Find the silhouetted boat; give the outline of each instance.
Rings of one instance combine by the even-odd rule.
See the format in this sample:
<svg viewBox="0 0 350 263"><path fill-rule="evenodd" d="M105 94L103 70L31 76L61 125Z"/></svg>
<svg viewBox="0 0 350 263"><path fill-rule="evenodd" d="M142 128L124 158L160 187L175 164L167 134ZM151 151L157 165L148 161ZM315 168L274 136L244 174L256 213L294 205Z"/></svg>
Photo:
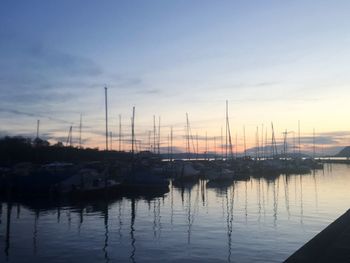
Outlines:
<svg viewBox="0 0 350 263"><path fill-rule="evenodd" d="M175 176L174 181L181 181L185 182L194 181L198 181L199 177L200 171L196 170L193 166L191 162L179 161L174 163L175 169Z"/></svg>
<svg viewBox="0 0 350 263"><path fill-rule="evenodd" d="M136 192L159 191L168 190L168 186L169 184L168 180L164 177L153 171L151 165L134 164L129 172L125 176L122 182L121 187L122 191Z"/></svg>
<svg viewBox="0 0 350 263"><path fill-rule="evenodd" d="M16 165L12 170L12 172L7 174L3 182L6 184L7 191L21 195L43 195L51 193L55 185L72 176L77 172L77 167L70 163L63 163L56 162L48 164L37 167L29 163L24 163Z"/></svg>
<svg viewBox="0 0 350 263"><path fill-rule="evenodd" d="M103 172L99 172L95 169L83 168L77 173L56 185L55 190L58 194L64 195L68 195L71 197L92 197L112 195L118 194L118 190L120 190L121 183L113 179L109 178L107 167Z"/></svg>

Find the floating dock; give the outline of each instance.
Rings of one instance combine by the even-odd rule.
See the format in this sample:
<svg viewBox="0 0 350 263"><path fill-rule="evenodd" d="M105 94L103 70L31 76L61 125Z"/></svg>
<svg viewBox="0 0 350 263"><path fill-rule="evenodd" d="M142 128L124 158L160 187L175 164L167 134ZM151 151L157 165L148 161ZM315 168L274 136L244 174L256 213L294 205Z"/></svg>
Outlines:
<svg viewBox="0 0 350 263"><path fill-rule="evenodd" d="M289 257L285 262L288 263L296 262L300 263L309 262L335 262L339 263L344 262L350 262L350 209L346 213L341 216L327 227L308 242L302 247Z"/></svg>

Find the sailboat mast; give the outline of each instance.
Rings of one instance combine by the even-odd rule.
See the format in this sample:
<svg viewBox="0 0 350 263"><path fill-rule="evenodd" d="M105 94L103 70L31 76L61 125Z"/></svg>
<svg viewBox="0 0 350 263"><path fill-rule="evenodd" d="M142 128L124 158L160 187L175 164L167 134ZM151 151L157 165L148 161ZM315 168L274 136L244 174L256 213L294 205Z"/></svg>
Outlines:
<svg viewBox="0 0 350 263"><path fill-rule="evenodd" d="M167 137L167 159L170 159L170 134L168 134Z"/></svg>
<svg viewBox="0 0 350 263"><path fill-rule="evenodd" d="M287 128L283 134L284 134L283 148L283 152L285 160L286 160L287 156L287 133L288 135Z"/></svg>
<svg viewBox="0 0 350 263"><path fill-rule="evenodd" d="M107 102L108 104L107 97L107 88L105 85L105 126L106 124L105 130L106 144L105 149L106 147L106 151L108 151L108 106Z"/></svg>
<svg viewBox="0 0 350 263"><path fill-rule="evenodd" d="M227 151L228 144L229 142L230 152L231 158L233 158L233 153L232 144L230 128L229 120L228 115L228 102L226 99L226 135L229 135L227 136L226 137L226 158L227 160L228 149Z"/></svg>
<svg viewBox="0 0 350 263"><path fill-rule="evenodd" d="M152 133L150 129L148 132L148 149L151 153L152 150L151 139L151 133Z"/></svg>
<svg viewBox="0 0 350 263"><path fill-rule="evenodd" d="M206 131L205 138L205 158L207 161L208 157L208 140L207 133Z"/></svg>
<svg viewBox="0 0 350 263"><path fill-rule="evenodd" d="M261 142L260 146L261 152L261 158L264 158L265 153L264 150L265 152L264 147L264 133L263 135L264 131L264 125L262 122L261 129Z"/></svg>
<svg viewBox="0 0 350 263"><path fill-rule="evenodd" d="M153 130L153 151L155 154L156 150L156 127L155 114L153 117L153 127L154 125Z"/></svg>
<svg viewBox="0 0 350 263"><path fill-rule="evenodd" d="M244 157L246 158L247 157L246 144L246 139L245 126L243 126L243 132L244 146Z"/></svg>
<svg viewBox="0 0 350 263"><path fill-rule="evenodd" d="M232 159L233 157L233 153L232 140L231 136L230 127L229 120L228 122L228 133L229 141L229 145L230 155Z"/></svg>
<svg viewBox="0 0 350 263"><path fill-rule="evenodd" d="M173 127L171 126L170 141L171 141L170 144L170 161L172 161L173 157Z"/></svg>
<svg viewBox="0 0 350 263"><path fill-rule="evenodd" d="M275 137L273 122L271 122L272 134L272 140L271 144L272 142L271 148L272 146L272 154L273 158L276 157L277 153L278 155L277 151L277 147Z"/></svg>
<svg viewBox="0 0 350 263"><path fill-rule="evenodd" d="M190 161L190 135L189 124L188 113L186 113L186 117L187 129L187 138L186 143L187 141L187 148L188 158Z"/></svg>
<svg viewBox="0 0 350 263"><path fill-rule="evenodd" d="M315 159L315 128L313 128L313 159Z"/></svg>
<svg viewBox="0 0 350 263"><path fill-rule="evenodd" d="M158 148L157 146L158 150L158 155L160 155L160 128L161 118L159 115L158 129Z"/></svg>
<svg viewBox="0 0 350 263"><path fill-rule="evenodd" d="M135 116L135 107L133 107L132 122L132 155L134 155L134 148L135 134L134 130Z"/></svg>
<svg viewBox="0 0 350 263"><path fill-rule="evenodd" d="M223 159L224 154L223 151L223 128L221 125L221 137L220 135L221 145L220 147L221 151L221 158Z"/></svg>
<svg viewBox="0 0 350 263"><path fill-rule="evenodd" d="M122 138L121 140L122 136L122 129L121 118L121 114L119 114L119 151L121 151L121 144Z"/></svg>
<svg viewBox="0 0 350 263"><path fill-rule="evenodd" d="M70 126L68 135L66 143L66 146L70 146L71 148L72 144L72 126Z"/></svg>
<svg viewBox="0 0 350 263"><path fill-rule="evenodd" d="M81 150L82 146L82 114L80 114L80 118L79 131L79 147Z"/></svg>
<svg viewBox="0 0 350 263"><path fill-rule="evenodd" d="M268 159L268 149L267 151L268 147L267 149L268 145L268 141L267 132L267 127L265 127L265 144L264 148L265 158Z"/></svg>
<svg viewBox="0 0 350 263"><path fill-rule="evenodd" d="M256 160L260 159L259 158L259 129L257 125L256 130L256 145L255 149L256 148L255 150Z"/></svg>
<svg viewBox="0 0 350 263"><path fill-rule="evenodd" d="M37 120L37 129L36 138L39 138L39 130L40 124L40 120Z"/></svg>
<svg viewBox="0 0 350 263"><path fill-rule="evenodd" d="M300 130L300 120L298 120L298 146L299 158L301 158L301 145Z"/></svg>
<svg viewBox="0 0 350 263"><path fill-rule="evenodd" d="M228 155L228 100L226 100L226 132L225 136L226 134L225 138L226 136L225 141L225 158L227 161Z"/></svg>
<svg viewBox="0 0 350 263"><path fill-rule="evenodd" d="M198 142L198 132L196 135L196 159L198 160L199 151Z"/></svg>

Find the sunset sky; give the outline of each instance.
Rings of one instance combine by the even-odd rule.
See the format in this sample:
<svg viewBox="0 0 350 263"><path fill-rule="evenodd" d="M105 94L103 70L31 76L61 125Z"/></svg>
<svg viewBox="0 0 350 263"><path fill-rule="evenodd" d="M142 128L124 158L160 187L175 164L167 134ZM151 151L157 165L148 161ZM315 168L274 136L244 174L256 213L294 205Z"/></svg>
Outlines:
<svg viewBox="0 0 350 263"><path fill-rule="evenodd" d="M54 143L58 140L64 141L68 134L69 126L73 124L73 135L76 141L80 115L83 114L83 137L85 146L104 148L104 86L108 86L110 130L118 136L118 115L121 113L124 139L129 140L132 107L136 106L136 121L137 139L148 145L148 132L153 129L153 115L161 116L161 145L166 148L170 125L174 127L176 146L180 148L185 146L184 139L187 111L193 134L203 138L207 131L210 146L213 150L213 136L219 138L221 127L225 130L225 101L229 100L229 110L232 139L238 138L238 150L242 150L243 126L246 126L247 147L254 147L256 127L267 129L269 140L271 136L271 121L274 123L276 136L281 139L284 130L297 132L299 119L301 124L303 150L310 150L313 128L315 128L318 152L334 153L342 146L350 144L349 104L350 100L350 34L349 1L190 1L186 0L170 1L11 1L1 0L0 7L0 135L19 135L35 137L37 118L41 121L40 136Z"/></svg>

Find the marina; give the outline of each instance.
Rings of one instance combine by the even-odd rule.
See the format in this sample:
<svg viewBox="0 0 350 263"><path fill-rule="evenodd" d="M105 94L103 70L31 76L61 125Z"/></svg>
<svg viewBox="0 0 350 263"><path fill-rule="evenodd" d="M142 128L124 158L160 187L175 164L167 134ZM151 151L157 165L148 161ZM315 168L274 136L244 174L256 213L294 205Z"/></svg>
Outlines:
<svg viewBox="0 0 350 263"><path fill-rule="evenodd" d="M343 164L326 164L324 169L302 175L282 175L265 178L251 178L245 181L236 181L208 186L205 180L174 185L170 181L168 191L157 196L123 195L107 200L50 201L46 199L30 200L2 200L1 205L1 217L0 231L2 238L0 242L1 251L0 258L13 262L22 262L23 258L30 261L44 260L54 262L61 262L65 260L90 260L102 262L124 261L129 262L171 262L181 260L199 262L282 262L348 209L350 167Z"/></svg>
<svg viewBox="0 0 350 263"><path fill-rule="evenodd" d="M298 262L350 262L350 137L349 104L350 96L349 1L264 1L222 0L138 1L116 0L92 1L77 0L43 1L21 1L1 0L0 14L0 263L127 262L137 263Z"/></svg>

